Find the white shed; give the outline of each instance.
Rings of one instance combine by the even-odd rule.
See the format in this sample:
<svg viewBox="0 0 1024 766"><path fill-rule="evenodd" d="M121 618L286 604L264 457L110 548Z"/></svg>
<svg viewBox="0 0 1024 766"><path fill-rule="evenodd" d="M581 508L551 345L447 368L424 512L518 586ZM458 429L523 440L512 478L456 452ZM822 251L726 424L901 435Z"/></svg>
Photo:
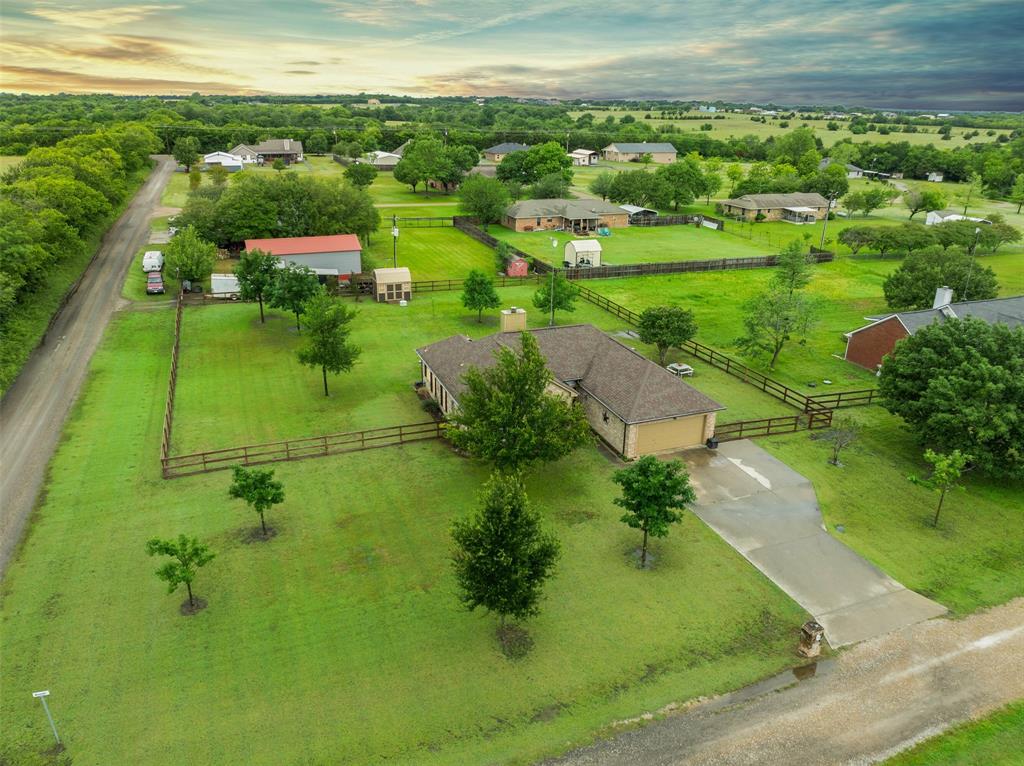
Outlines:
<svg viewBox="0 0 1024 766"><path fill-rule="evenodd" d="M204 164L208 167L219 164L231 172L235 172L242 169L243 162L241 157L222 151L218 151L204 155L203 160Z"/></svg>
<svg viewBox="0 0 1024 766"><path fill-rule="evenodd" d="M563 261L571 267L583 266L601 266L601 244L595 239L572 240L565 244Z"/></svg>

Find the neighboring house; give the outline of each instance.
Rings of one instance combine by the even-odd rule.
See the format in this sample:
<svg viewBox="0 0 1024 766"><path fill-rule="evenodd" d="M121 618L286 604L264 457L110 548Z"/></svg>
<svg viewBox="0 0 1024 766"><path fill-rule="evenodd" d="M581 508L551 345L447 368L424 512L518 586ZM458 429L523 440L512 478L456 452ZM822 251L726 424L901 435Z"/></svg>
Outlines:
<svg viewBox="0 0 1024 766"><path fill-rule="evenodd" d="M698 111L706 113L716 113L718 109L714 106L706 105L701 105L698 107Z"/></svg>
<svg viewBox="0 0 1024 766"><path fill-rule="evenodd" d="M352 273L361 274L361 246L357 236L353 234L339 234L335 235L245 240L245 251L260 250L280 258L282 267L288 263L312 268L320 277L333 276L347 280Z"/></svg>
<svg viewBox="0 0 1024 766"><path fill-rule="evenodd" d="M256 162L262 164L270 164L277 159L281 159L287 164L304 161L302 142L290 139L268 139L258 144L248 145L240 144L232 149L229 153L242 157L243 161L249 163Z"/></svg>
<svg viewBox="0 0 1024 766"><path fill-rule="evenodd" d="M646 154L650 154L653 163L668 164L674 162L677 157L677 149L670 143L653 143L644 142L640 143L611 143L601 151L605 160L622 162L633 161L638 161Z"/></svg>
<svg viewBox="0 0 1024 766"><path fill-rule="evenodd" d="M375 98L369 98L367 101L367 105L370 106L377 106L381 105L381 101L379 99Z"/></svg>
<svg viewBox="0 0 1024 766"><path fill-rule="evenodd" d="M992 224L990 220L976 217L966 216L953 210L943 210L941 211L930 211L926 213L925 225L933 225L950 221L964 221L988 224Z"/></svg>
<svg viewBox="0 0 1024 766"><path fill-rule="evenodd" d="M203 164L208 168L214 165L220 165L230 172L235 172L241 170L243 166L243 159L236 155L221 151L217 151L203 156Z"/></svg>
<svg viewBox="0 0 1024 766"><path fill-rule="evenodd" d="M488 148L483 150L484 157L492 162L499 163L509 154L520 151L524 151L530 149L529 145L512 142L506 142Z"/></svg>
<svg viewBox="0 0 1024 766"><path fill-rule="evenodd" d="M409 139L404 142L392 152L394 154L400 157L404 156L405 151L408 147L412 140L413 139Z"/></svg>
<svg viewBox="0 0 1024 766"><path fill-rule="evenodd" d="M365 159L357 160L360 162L373 165L377 170L384 171L393 171L398 162L402 159L401 155L394 153L376 150L369 153Z"/></svg>
<svg viewBox="0 0 1024 766"><path fill-rule="evenodd" d="M561 199L540 199L538 200L523 200L512 205L506 210L502 220L503 225L516 231L567 230L579 233L590 232L602 227L615 228L628 226L628 215L620 206L598 200L584 199L577 200Z"/></svg>
<svg viewBox="0 0 1024 766"><path fill-rule="evenodd" d="M623 204L619 206L622 210L626 211L629 217L629 223L632 225L646 223L658 217L658 211L634 205Z"/></svg>
<svg viewBox="0 0 1024 766"><path fill-rule="evenodd" d="M591 325L584 324L542 328L531 331L554 379L549 391L573 401L582 407L593 430L615 451L629 459L652 453L702 446L714 433L716 414L723 406L685 383L658 365ZM495 351L503 346L518 352L520 345L520 332L501 332L476 340L460 335L450 337L417 350L424 384L444 413L449 414L458 407L458 399L465 392L464 375L470 367L485 368L495 364Z"/></svg>
<svg viewBox="0 0 1024 766"><path fill-rule="evenodd" d="M600 243L594 239L583 239L581 240L571 240L565 244L563 262L566 267L574 268L580 266L600 266L602 248Z"/></svg>
<svg viewBox="0 0 1024 766"><path fill-rule="evenodd" d="M750 220L785 221L793 223L812 223L825 217L828 209L828 201L819 193L793 193L789 194L757 194L745 195L739 198L725 200L721 203L723 211L726 215Z"/></svg>
<svg viewBox="0 0 1024 766"><path fill-rule="evenodd" d="M927 172L927 180L931 182L943 182L944 178L944 174L941 172L933 172Z"/></svg>
<svg viewBox="0 0 1024 766"><path fill-rule="evenodd" d="M568 153L568 157L571 159L574 166L591 166L596 164L599 156L596 151L581 148Z"/></svg>
<svg viewBox="0 0 1024 766"><path fill-rule="evenodd" d="M845 164L846 172L846 177L850 179L860 178L865 175L865 171L862 169L850 163ZM819 170L823 170L832 164L833 160L830 158L825 158L820 161L818 166Z"/></svg>
<svg viewBox="0 0 1024 766"><path fill-rule="evenodd" d="M1024 325L1024 296L952 303L953 291L948 287L941 287L936 290L936 295L931 309L893 313L865 318L871 323L846 334L847 344L844 359L867 369L876 370L885 356L893 351L897 342L915 333L920 329L933 323L965 318L971 316L992 323L999 323L1014 327Z"/></svg>

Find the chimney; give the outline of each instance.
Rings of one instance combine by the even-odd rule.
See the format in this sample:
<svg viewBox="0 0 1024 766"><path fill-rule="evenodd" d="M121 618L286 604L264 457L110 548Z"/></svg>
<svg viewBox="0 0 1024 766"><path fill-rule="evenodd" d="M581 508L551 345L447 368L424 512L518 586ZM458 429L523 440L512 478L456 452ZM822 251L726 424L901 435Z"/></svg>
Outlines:
<svg viewBox="0 0 1024 766"><path fill-rule="evenodd" d="M932 308L934 309L951 304L953 297L953 290L947 286L943 286L936 289L935 295Z"/></svg>
<svg viewBox="0 0 1024 766"><path fill-rule="evenodd" d="M290 139L284 139L284 149L286 150L290 150Z"/></svg>
<svg viewBox="0 0 1024 766"><path fill-rule="evenodd" d="M527 326L526 321L527 314L525 309L520 308L512 307L501 311L500 332L517 332L525 330Z"/></svg>

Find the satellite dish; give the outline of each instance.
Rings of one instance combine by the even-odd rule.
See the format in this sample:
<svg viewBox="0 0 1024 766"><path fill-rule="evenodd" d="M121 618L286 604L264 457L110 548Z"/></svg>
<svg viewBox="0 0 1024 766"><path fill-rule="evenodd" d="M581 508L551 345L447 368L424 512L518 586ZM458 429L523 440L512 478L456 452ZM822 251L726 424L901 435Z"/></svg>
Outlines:
<svg viewBox="0 0 1024 766"><path fill-rule="evenodd" d="M553 248L557 248L558 244L557 238L552 238L551 243Z"/></svg>

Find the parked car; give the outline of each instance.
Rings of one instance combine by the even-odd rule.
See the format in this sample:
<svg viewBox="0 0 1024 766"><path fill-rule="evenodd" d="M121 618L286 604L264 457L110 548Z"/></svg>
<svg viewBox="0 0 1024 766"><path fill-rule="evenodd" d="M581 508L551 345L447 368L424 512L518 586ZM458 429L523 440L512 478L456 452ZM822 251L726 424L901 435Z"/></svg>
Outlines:
<svg viewBox="0 0 1024 766"><path fill-rule="evenodd" d="M166 291L163 283L162 276L159 271L149 272L147 276L146 294L162 294Z"/></svg>
<svg viewBox="0 0 1024 766"><path fill-rule="evenodd" d="M164 263L164 257L160 251L148 251L144 253L142 261L142 270L147 273L154 272L158 272L162 270Z"/></svg>
<svg viewBox="0 0 1024 766"><path fill-rule="evenodd" d="M665 369L677 377L685 377L692 376L694 372L693 368L689 365L678 363L671 363Z"/></svg>

